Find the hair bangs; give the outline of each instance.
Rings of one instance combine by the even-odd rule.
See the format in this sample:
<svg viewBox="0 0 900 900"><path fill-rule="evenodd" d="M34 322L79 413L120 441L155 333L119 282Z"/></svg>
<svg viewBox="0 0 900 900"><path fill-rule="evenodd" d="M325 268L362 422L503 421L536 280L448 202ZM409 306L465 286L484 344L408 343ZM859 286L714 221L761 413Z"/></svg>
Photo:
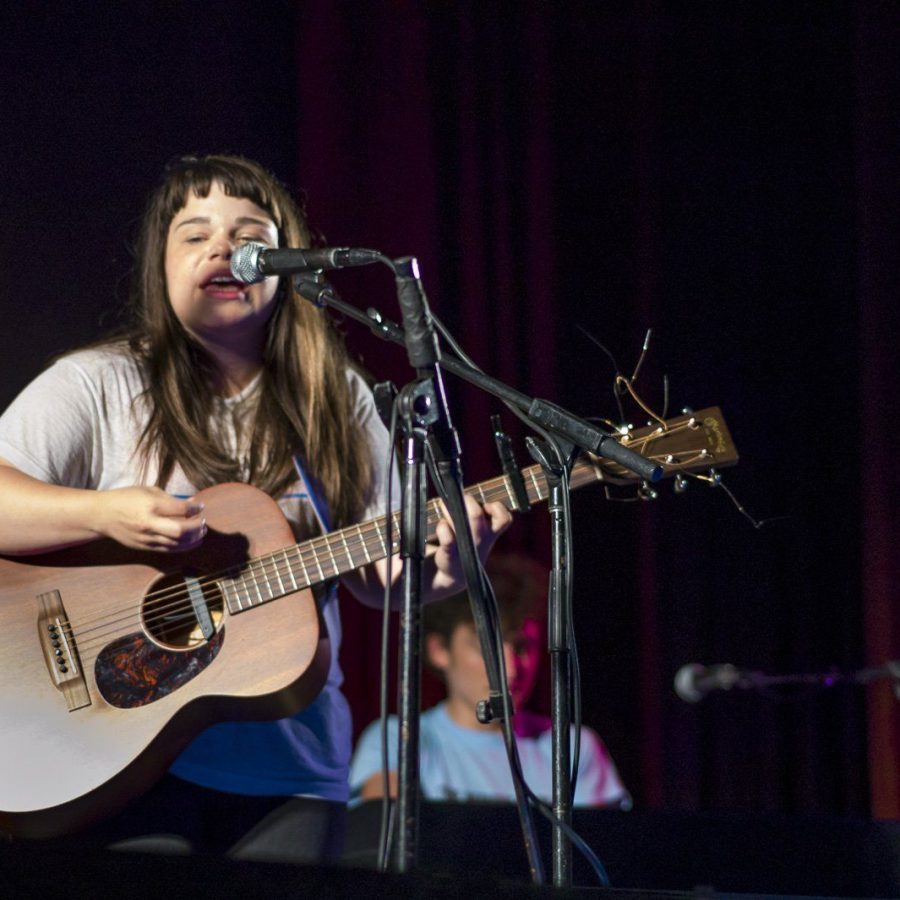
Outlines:
<svg viewBox="0 0 900 900"><path fill-rule="evenodd" d="M187 156L177 160L166 169L159 209L163 225L167 226L178 212L185 206L192 194L202 198L208 197L213 184L219 183L227 196L247 199L266 211L272 218L280 234L284 231L284 211L276 196L276 180L257 165L237 157L210 156L201 158Z"/></svg>

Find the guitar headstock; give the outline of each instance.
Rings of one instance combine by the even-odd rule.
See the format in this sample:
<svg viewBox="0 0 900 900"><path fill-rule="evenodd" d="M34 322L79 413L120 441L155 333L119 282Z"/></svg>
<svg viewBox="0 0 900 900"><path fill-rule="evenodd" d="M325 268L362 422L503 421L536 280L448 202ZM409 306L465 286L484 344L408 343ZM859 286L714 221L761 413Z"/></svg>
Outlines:
<svg viewBox="0 0 900 900"><path fill-rule="evenodd" d="M666 420L664 424L657 424L614 435L624 445L663 466L663 477L671 477L681 473L697 472L734 465L740 459L719 407L712 407ZM625 485L640 482L639 476L611 461L587 454L598 478L608 483Z"/></svg>

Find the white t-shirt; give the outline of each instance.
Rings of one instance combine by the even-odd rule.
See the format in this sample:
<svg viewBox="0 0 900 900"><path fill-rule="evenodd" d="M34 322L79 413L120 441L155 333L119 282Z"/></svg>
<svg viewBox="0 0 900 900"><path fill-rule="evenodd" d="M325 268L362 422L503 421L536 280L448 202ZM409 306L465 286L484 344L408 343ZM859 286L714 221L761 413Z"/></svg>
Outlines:
<svg viewBox="0 0 900 900"><path fill-rule="evenodd" d="M145 466L137 454L138 441L149 412L141 395L146 386L141 368L124 346L78 351L59 360L27 386L0 418L0 455L28 475L49 483L99 490L156 483L158 468L154 460ZM351 744L351 724L348 704L339 689L343 679L338 660L341 632L337 593L331 590L321 607L331 640L332 658L326 685L313 703L296 716L273 722L222 723L205 729L173 764L172 773L206 787L238 793L264 795L306 794L339 801L347 800L347 778ZM371 392L356 372L348 371L356 413L371 451L373 478L372 502L361 518L365 521L383 514L388 435L376 412ZM236 396L219 400L211 428L219 429L222 442L241 460L245 455L258 388L258 379ZM299 478L277 501L299 541L319 531L318 521L305 482ZM177 464L164 489L179 497L192 497L197 491Z"/></svg>
<svg viewBox="0 0 900 900"><path fill-rule="evenodd" d="M469 728L459 725L448 715L445 702L422 713L420 720L419 777L423 797L432 800L513 800L515 795L503 737L495 728ZM613 805L630 806L630 798L604 745L594 731L584 726L581 732L581 748L574 804L585 806ZM524 710L517 714L517 745L525 780L537 796L549 802L552 788L552 748L549 721ZM381 758L380 722L375 720L361 735L353 756L350 775L351 798L356 800L369 777L382 771ZM397 718L388 718L388 756L390 769L397 769Z"/></svg>

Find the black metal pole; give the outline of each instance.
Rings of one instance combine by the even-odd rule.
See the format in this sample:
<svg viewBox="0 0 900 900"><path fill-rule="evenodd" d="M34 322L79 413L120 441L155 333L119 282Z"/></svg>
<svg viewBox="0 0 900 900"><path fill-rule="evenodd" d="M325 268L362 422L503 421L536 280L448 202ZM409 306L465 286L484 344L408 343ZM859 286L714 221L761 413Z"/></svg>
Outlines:
<svg viewBox="0 0 900 900"><path fill-rule="evenodd" d="M562 501L562 486L560 476L554 475L549 481L549 508L551 523L553 565L548 602L548 632L551 674L552 808L557 821L552 826L552 866L554 887L566 887L572 885L572 851L571 842L560 822L571 827L572 815L570 732L571 728L570 689L571 663L569 641L568 605L566 601L568 572L565 550L564 515Z"/></svg>
<svg viewBox="0 0 900 900"><path fill-rule="evenodd" d="M421 587L426 527L426 471L424 463L424 433L412 421L411 416L402 416L406 422L405 454L402 475L402 500L400 526L400 554L403 564L400 632L398 654L398 788L396 818L398 829L394 866L398 872L412 871L416 866L418 857L419 787L419 717L421 686ZM401 413L408 404L408 394L400 393Z"/></svg>
<svg viewBox="0 0 900 900"><path fill-rule="evenodd" d="M541 466L547 482L551 533L552 568L550 578L548 602L548 645L551 669L551 747L552 809L556 820L551 827L552 878L555 887L567 887L572 885L572 844L564 826L572 827L571 757L571 679L572 675L568 595L571 564L567 554L564 492L567 488L563 478L565 469L574 459L574 447L559 440L553 448L542 442L529 438L527 445L530 453Z"/></svg>

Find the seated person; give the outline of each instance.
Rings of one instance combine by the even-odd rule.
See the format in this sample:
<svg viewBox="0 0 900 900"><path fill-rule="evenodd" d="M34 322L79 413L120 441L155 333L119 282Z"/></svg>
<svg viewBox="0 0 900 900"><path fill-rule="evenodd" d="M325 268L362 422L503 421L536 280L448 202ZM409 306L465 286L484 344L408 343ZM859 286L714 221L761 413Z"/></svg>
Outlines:
<svg viewBox="0 0 900 900"><path fill-rule="evenodd" d="M500 721L484 725L476 719L476 703L490 695L487 677L467 594L460 595L426 606L423 611L424 652L427 661L446 683L447 699L422 714L420 721L420 781L423 798L434 800L514 800L514 793ZM547 572L526 557L494 554L487 562L487 571L496 595L503 630L506 670L515 711L513 725L525 780L537 796L550 801L552 787L550 719L523 709L535 686L540 663L543 629L537 611L544 598ZM603 743L593 730L582 726L580 757L574 805L630 808L630 798ZM361 735L352 760L350 776L351 797L358 801L382 796L383 786L380 722L375 720ZM392 715L387 722L391 796L396 796L397 719Z"/></svg>

